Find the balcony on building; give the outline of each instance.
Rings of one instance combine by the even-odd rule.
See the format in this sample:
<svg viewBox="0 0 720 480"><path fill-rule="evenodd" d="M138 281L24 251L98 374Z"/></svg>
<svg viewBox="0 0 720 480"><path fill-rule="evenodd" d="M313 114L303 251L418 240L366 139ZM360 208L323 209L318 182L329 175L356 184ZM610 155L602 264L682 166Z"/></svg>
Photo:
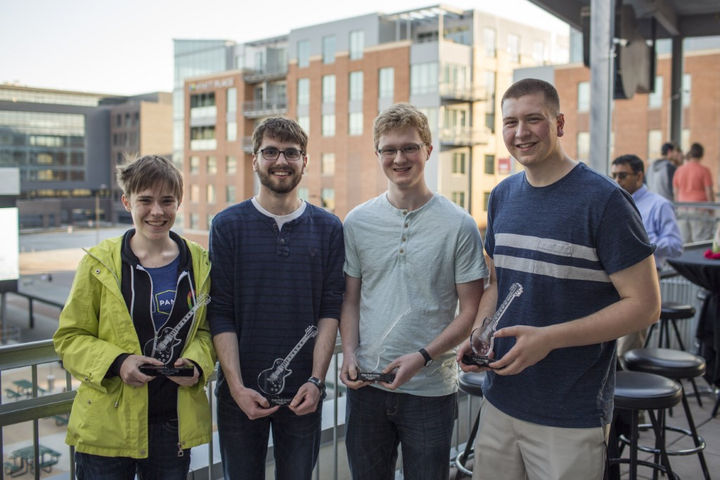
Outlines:
<svg viewBox="0 0 720 480"><path fill-rule="evenodd" d="M288 64L287 44L288 40L288 36L282 36L245 44L242 48L242 62L240 67L243 71L243 76L245 84L253 84L283 79L287 76Z"/></svg>
<svg viewBox="0 0 720 480"><path fill-rule="evenodd" d="M273 98L254 100L243 102L243 115L247 118L260 118L269 116L285 114L287 112L288 102L287 97L276 97Z"/></svg>
<svg viewBox="0 0 720 480"><path fill-rule="evenodd" d="M462 102L473 102L486 100L486 90L483 86L468 84L461 84L453 82L446 83L440 83L438 87L440 97L442 101L447 103Z"/></svg>
<svg viewBox="0 0 720 480"><path fill-rule="evenodd" d="M253 147L254 149L252 137L250 136L244 136L242 140L242 148L244 152L248 154L254 154Z"/></svg>
<svg viewBox="0 0 720 480"><path fill-rule="evenodd" d="M451 128L440 128L438 137L442 147L451 148L464 147L468 147L476 145L483 145L487 144L490 136L489 130L485 128L457 127Z"/></svg>

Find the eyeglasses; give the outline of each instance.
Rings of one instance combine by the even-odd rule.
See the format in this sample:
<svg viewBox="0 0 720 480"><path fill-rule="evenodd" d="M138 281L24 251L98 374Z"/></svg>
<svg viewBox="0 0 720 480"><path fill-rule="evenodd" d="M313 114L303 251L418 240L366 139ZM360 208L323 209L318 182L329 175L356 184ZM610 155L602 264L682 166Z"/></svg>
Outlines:
<svg viewBox="0 0 720 480"><path fill-rule="evenodd" d="M637 173L635 172L614 172L610 174L613 179L625 180L628 176L633 175L637 175Z"/></svg>
<svg viewBox="0 0 720 480"><path fill-rule="evenodd" d="M264 159L268 161L274 161L278 159L280 154L284 154L286 161L297 161L301 159L304 154L304 152L298 149L293 148L289 148L285 150L280 150L276 148L272 147L268 147L259 151Z"/></svg>
<svg viewBox="0 0 720 480"><path fill-rule="evenodd" d="M398 150L402 152L403 156L407 158L413 158L418 155L422 146L427 145L424 143L418 144L412 143L405 146L399 149L396 148L386 147L377 150L382 158L388 160L393 159L396 157Z"/></svg>

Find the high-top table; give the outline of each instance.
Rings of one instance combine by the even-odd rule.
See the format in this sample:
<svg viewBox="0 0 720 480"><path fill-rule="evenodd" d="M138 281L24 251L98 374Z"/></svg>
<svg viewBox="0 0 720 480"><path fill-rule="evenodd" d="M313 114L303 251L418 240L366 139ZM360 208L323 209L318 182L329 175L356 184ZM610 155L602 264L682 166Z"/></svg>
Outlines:
<svg viewBox="0 0 720 480"><path fill-rule="evenodd" d="M709 292L704 301L699 316L699 320L696 335L700 344L700 355L705 358L707 366L706 379L713 384L720 387L720 259L708 259L703 256L707 248L702 249L685 251L679 258L668 259L668 263L681 275L693 283L705 289ZM717 414L717 404L714 413Z"/></svg>

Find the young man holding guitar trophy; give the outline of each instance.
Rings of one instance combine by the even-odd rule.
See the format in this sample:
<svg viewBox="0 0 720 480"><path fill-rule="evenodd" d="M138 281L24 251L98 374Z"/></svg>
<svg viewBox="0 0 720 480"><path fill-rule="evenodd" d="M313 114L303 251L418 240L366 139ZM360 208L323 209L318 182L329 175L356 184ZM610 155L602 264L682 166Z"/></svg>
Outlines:
<svg viewBox="0 0 720 480"><path fill-rule="evenodd" d="M322 400L325 395L324 380L335 345L344 287L342 268L344 253L342 225L336 216L299 198L296 190L307 164L307 135L293 119L267 118L253 133L253 168L261 182L258 196L226 209L215 217L210 232L210 254L213 265L213 298L208 314L221 367L216 394L218 399L218 428L225 479L264 479L269 434L272 428L277 480L309 480L317 460L321 435Z"/></svg>

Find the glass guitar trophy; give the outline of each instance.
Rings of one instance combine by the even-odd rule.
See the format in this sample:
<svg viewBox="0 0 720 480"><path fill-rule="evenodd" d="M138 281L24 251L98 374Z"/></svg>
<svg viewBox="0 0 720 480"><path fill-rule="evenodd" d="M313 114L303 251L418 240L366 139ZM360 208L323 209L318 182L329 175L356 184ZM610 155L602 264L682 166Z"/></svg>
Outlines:
<svg viewBox="0 0 720 480"><path fill-rule="evenodd" d="M293 373L288 367L292 360L305 344L309 340L318 335L318 329L314 325L307 328L303 337L285 358L279 358L275 360L273 366L261 372L258 376L257 380L260 391L264 393L269 402L271 407L277 405L288 405L295 396L285 397L281 396L285 386L285 378Z"/></svg>
<svg viewBox="0 0 720 480"><path fill-rule="evenodd" d="M481 326L473 330L470 337L470 343L473 353L463 355L462 362L467 365L473 365L485 367L495 360L489 358L489 354L492 352L494 343L494 334L497 330L497 326L501 318L514 299L523 293L523 288L518 282L511 285L509 293L494 315L490 319L485 318Z"/></svg>
<svg viewBox="0 0 720 480"><path fill-rule="evenodd" d="M357 348L355 352L355 362L357 370L357 377L350 380L357 381L357 380L392 383L395 380L395 373L382 373L379 368L381 356L385 351L383 343L389 334L399 322L399 321L410 313L411 309L408 307L396 318L387 327L377 342L369 345L363 345Z"/></svg>
<svg viewBox="0 0 720 480"><path fill-rule="evenodd" d="M182 339L177 338L184 325L189 321L194 318L194 315L199 308L210 303L211 297L207 294L201 294L196 299L196 303L184 317L179 321L175 327L165 327L160 332L156 332L156 336L147 342L144 348L143 352L146 356L158 359L167 365L172 360L175 353L175 348L180 345Z"/></svg>

